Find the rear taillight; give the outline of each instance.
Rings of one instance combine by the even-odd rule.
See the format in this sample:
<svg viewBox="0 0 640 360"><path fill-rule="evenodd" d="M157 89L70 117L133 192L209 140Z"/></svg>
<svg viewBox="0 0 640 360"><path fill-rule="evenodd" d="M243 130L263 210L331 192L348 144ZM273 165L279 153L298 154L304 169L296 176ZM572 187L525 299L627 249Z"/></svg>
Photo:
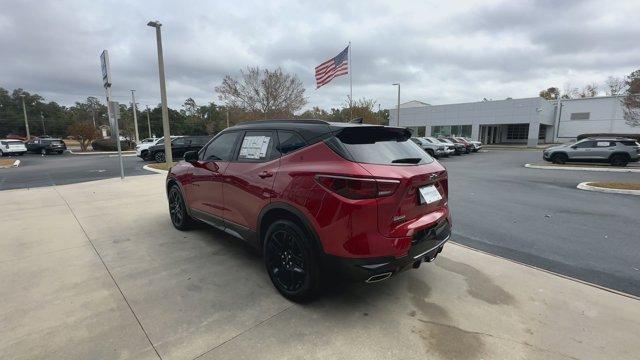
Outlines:
<svg viewBox="0 0 640 360"><path fill-rule="evenodd" d="M365 178L358 178L329 175L316 175L316 181L325 188L337 194L350 199L368 199L389 196L395 192L400 182L396 180Z"/></svg>

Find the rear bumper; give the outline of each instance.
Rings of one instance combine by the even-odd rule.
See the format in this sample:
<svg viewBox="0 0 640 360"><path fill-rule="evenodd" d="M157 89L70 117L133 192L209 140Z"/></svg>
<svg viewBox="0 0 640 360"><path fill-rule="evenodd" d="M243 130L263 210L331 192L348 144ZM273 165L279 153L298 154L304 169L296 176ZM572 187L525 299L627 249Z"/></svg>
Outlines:
<svg viewBox="0 0 640 360"><path fill-rule="evenodd" d="M412 239L412 244L407 254L401 257L349 258L339 257L331 255L324 255L323 264L325 269L330 275L344 280L360 282L364 281L371 282L383 280L407 269L419 266L419 264L425 261L431 261L442 251L445 244L450 238L451 234L451 229L449 221L445 218L437 224L416 233Z"/></svg>

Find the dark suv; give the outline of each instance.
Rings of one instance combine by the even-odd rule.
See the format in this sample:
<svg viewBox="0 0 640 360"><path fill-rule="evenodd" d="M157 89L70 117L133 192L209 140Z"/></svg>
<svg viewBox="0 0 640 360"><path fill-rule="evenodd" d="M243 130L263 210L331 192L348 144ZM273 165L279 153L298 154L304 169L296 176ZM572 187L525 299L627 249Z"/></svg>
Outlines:
<svg viewBox="0 0 640 360"><path fill-rule="evenodd" d="M209 136L181 136L172 139L171 144L173 158L182 158L187 151L198 151L212 138ZM153 160L159 163L165 162L165 149L163 141L156 145L149 147L146 152L142 152L139 156L145 160Z"/></svg>
<svg viewBox="0 0 640 360"><path fill-rule="evenodd" d="M418 268L423 261L432 262L450 236L451 220L448 207L448 182L446 169L411 141L411 132L404 128L310 121L266 121L243 123L222 131L198 153L190 152L169 171L166 183L171 221L177 229L186 230L196 219L218 228L255 246L262 251L266 269L274 285L281 294L294 301L308 300L318 293L322 281L337 276L359 281L374 282L384 280L407 268Z"/></svg>
<svg viewBox="0 0 640 360"><path fill-rule="evenodd" d="M43 155L54 153L61 154L67 149L64 141L60 139L50 138L34 138L26 142L25 145L28 152L39 153Z"/></svg>

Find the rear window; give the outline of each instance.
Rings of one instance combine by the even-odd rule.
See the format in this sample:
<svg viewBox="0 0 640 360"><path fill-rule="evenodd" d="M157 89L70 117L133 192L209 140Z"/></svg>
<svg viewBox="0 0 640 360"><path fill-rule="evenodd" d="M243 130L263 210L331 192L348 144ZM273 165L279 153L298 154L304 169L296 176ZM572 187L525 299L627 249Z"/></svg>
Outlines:
<svg viewBox="0 0 640 360"><path fill-rule="evenodd" d="M411 133L406 129L382 127L349 127L342 130L334 137L328 140L327 144L342 157L355 162L386 165L419 165L433 162L433 159L422 149L411 140Z"/></svg>

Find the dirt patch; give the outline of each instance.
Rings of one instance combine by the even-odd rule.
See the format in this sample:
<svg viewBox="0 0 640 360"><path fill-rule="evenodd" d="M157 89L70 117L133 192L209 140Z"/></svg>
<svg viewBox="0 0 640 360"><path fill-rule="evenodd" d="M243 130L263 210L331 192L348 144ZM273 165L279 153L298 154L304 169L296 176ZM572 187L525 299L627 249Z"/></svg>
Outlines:
<svg viewBox="0 0 640 360"><path fill-rule="evenodd" d="M148 164L147 166L155 169L168 171L170 168L176 164L176 162L171 162L173 163L156 163Z"/></svg>
<svg viewBox="0 0 640 360"><path fill-rule="evenodd" d="M12 167L15 161L16 160L10 159L0 159L0 168L7 168Z"/></svg>
<svg viewBox="0 0 640 360"><path fill-rule="evenodd" d="M640 183L637 182L635 183L609 182L588 182L587 185L602 188L612 189L629 190L640 190Z"/></svg>
<svg viewBox="0 0 640 360"><path fill-rule="evenodd" d="M513 305L516 301L512 294L508 292L498 285L494 283L490 277L473 267L467 264L454 261L442 256L436 264L438 266L446 270L463 276L468 288L467 291L471 296L475 298L493 305Z"/></svg>

